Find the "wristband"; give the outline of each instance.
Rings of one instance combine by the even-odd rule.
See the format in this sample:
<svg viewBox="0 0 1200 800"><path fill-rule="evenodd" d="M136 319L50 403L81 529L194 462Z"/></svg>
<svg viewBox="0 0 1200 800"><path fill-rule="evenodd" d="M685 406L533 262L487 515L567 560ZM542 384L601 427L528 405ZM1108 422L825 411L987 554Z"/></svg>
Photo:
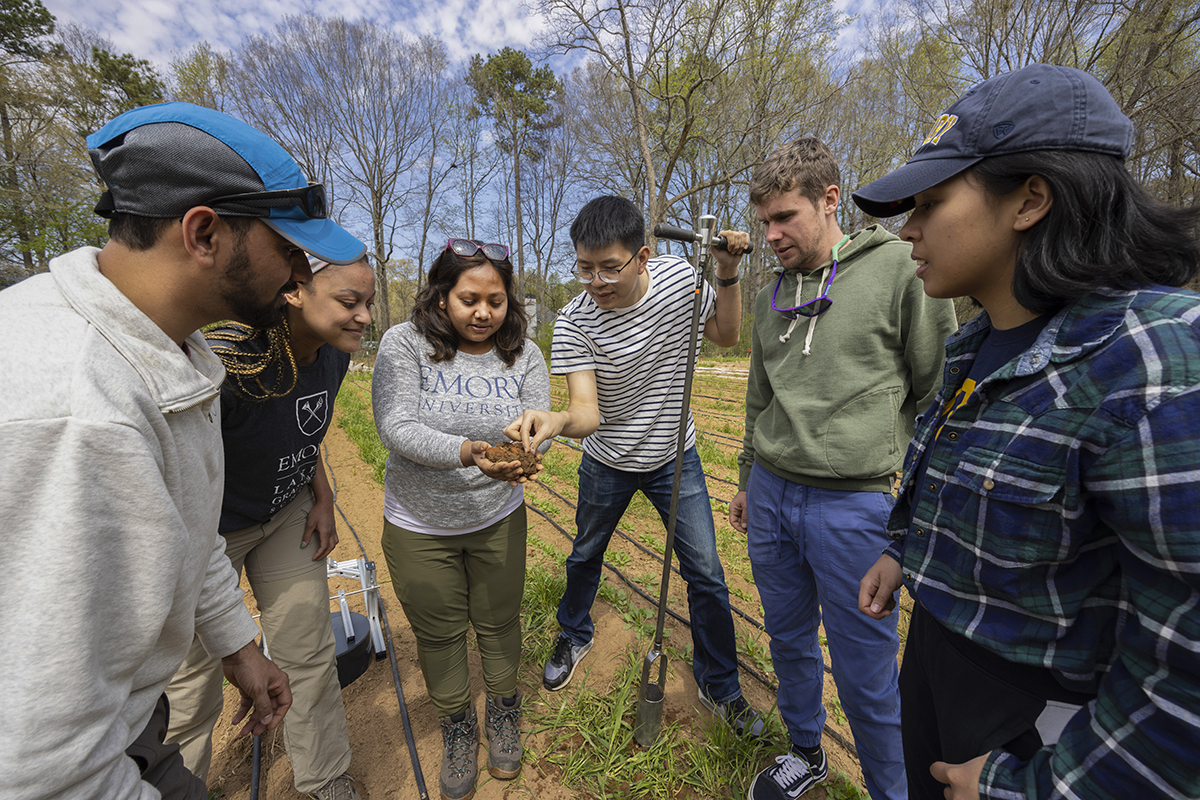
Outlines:
<svg viewBox="0 0 1200 800"><path fill-rule="evenodd" d="M717 286L722 287L727 287L735 285L740 282L740 274L727 279L714 276L714 280Z"/></svg>

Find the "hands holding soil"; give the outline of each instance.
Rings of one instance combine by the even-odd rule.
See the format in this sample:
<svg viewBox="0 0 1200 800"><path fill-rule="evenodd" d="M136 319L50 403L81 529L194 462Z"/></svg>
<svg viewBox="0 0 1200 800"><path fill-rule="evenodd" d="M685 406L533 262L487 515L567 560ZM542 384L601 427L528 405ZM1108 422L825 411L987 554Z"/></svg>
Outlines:
<svg viewBox="0 0 1200 800"><path fill-rule="evenodd" d="M513 486L535 477L541 468L541 455L535 450L526 451L519 442L508 442L495 445L480 441L472 443L471 454L475 464L485 474L497 480L506 480Z"/></svg>

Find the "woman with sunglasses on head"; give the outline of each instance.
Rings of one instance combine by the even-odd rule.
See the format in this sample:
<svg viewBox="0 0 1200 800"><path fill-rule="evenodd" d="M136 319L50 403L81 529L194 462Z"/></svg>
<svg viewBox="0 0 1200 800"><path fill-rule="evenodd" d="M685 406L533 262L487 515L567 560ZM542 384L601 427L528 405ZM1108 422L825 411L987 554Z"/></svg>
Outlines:
<svg viewBox="0 0 1200 800"><path fill-rule="evenodd" d="M862 580L858 605L874 619L891 613L893 592L903 584L915 600L900 677L904 750L911 798L1079 798L1117 800L1200 796L1200 718L1200 338L1200 295L1182 289L1200 270L1199 208L1174 208L1158 202L1133 180L1123 163L1132 145L1134 127L1099 81L1077 69L1036 64L983 81L950 107L907 165L854 193L865 212L884 217L914 209L899 234L912 243L917 275L933 297L971 296L985 310L947 341L943 388L919 425L905 462L905 476L889 527L894 541Z"/></svg>
<svg viewBox="0 0 1200 800"><path fill-rule="evenodd" d="M225 487L219 530L225 538L227 554L239 575L245 565L271 659L287 673L295 702L283 723L285 747L292 763L296 790L322 800L355 800L358 795L348 774L351 752L336 666L335 643L329 612L326 559L337 543L333 494L320 459L319 448L332 418L332 406L353 354L360 348L375 296L374 272L365 260L346 265L334 265L309 257L312 278L286 292L285 312L280 322L265 330L229 322L204 334L227 371L221 391L221 421L225 458ZM211 762L213 729L222 709L222 662L209 657L198 639L169 687L170 725L166 742L178 744L188 769L205 780Z"/></svg>
<svg viewBox="0 0 1200 800"><path fill-rule="evenodd" d="M522 696L517 684L521 645L520 608L525 573L526 521L522 483L533 474L523 472L517 461L494 463L485 457L489 444L504 441L503 428L526 409L549 409L549 376L541 351L525 337L527 319L505 246L452 238L430 268L427 284L416 299L410 320L389 330L382 339L376 361L372 392L375 420L381 440L390 452L386 471L383 546L394 588L417 638L419 659L428 691L439 716L444 743L440 785L443 799L461 800L474 794L479 729L468 674L466 634L469 624L475 631L482 661L486 695L485 728L489 745L488 770L495 778L512 779L520 770L522 751L518 725Z"/></svg>

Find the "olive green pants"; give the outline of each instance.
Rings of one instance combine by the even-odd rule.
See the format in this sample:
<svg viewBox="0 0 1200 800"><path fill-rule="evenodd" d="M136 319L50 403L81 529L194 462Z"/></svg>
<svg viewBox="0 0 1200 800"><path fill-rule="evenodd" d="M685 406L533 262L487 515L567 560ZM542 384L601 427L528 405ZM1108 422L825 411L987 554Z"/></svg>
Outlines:
<svg viewBox="0 0 1200 800"><path fill-rule="evenodd" d="M449 536L430 535L405 530L385 521L382 544L394 589L417 639L419 661L426 685L439 717L448 717L465 710L471 701L466 638L468 623L474 628L482 662L486 692L509 698L516 690L521 646L520 609L524 585L527 526L525 509L523 505L506 518L489 527L473 533Z"/></svg>

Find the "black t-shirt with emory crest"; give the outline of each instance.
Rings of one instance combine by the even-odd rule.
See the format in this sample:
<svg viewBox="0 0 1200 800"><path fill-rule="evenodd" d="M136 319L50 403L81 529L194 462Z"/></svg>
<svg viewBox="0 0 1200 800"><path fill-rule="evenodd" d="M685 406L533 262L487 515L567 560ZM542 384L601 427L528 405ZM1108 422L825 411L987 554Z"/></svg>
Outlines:
<svg viewBox="0 0 1200 800"><path fill-rule="evenodd" d="M319 348L316 361L310 365L297 365L299 373L297 384L287 396L254 402L236 396L227 382L221 390L222 430L226 461L224 495L219 530L225 534L266 522L293 499L311 482L320 456L320 445L331 421L333 404L350 362L350 355L327 344Z"/></svg>

